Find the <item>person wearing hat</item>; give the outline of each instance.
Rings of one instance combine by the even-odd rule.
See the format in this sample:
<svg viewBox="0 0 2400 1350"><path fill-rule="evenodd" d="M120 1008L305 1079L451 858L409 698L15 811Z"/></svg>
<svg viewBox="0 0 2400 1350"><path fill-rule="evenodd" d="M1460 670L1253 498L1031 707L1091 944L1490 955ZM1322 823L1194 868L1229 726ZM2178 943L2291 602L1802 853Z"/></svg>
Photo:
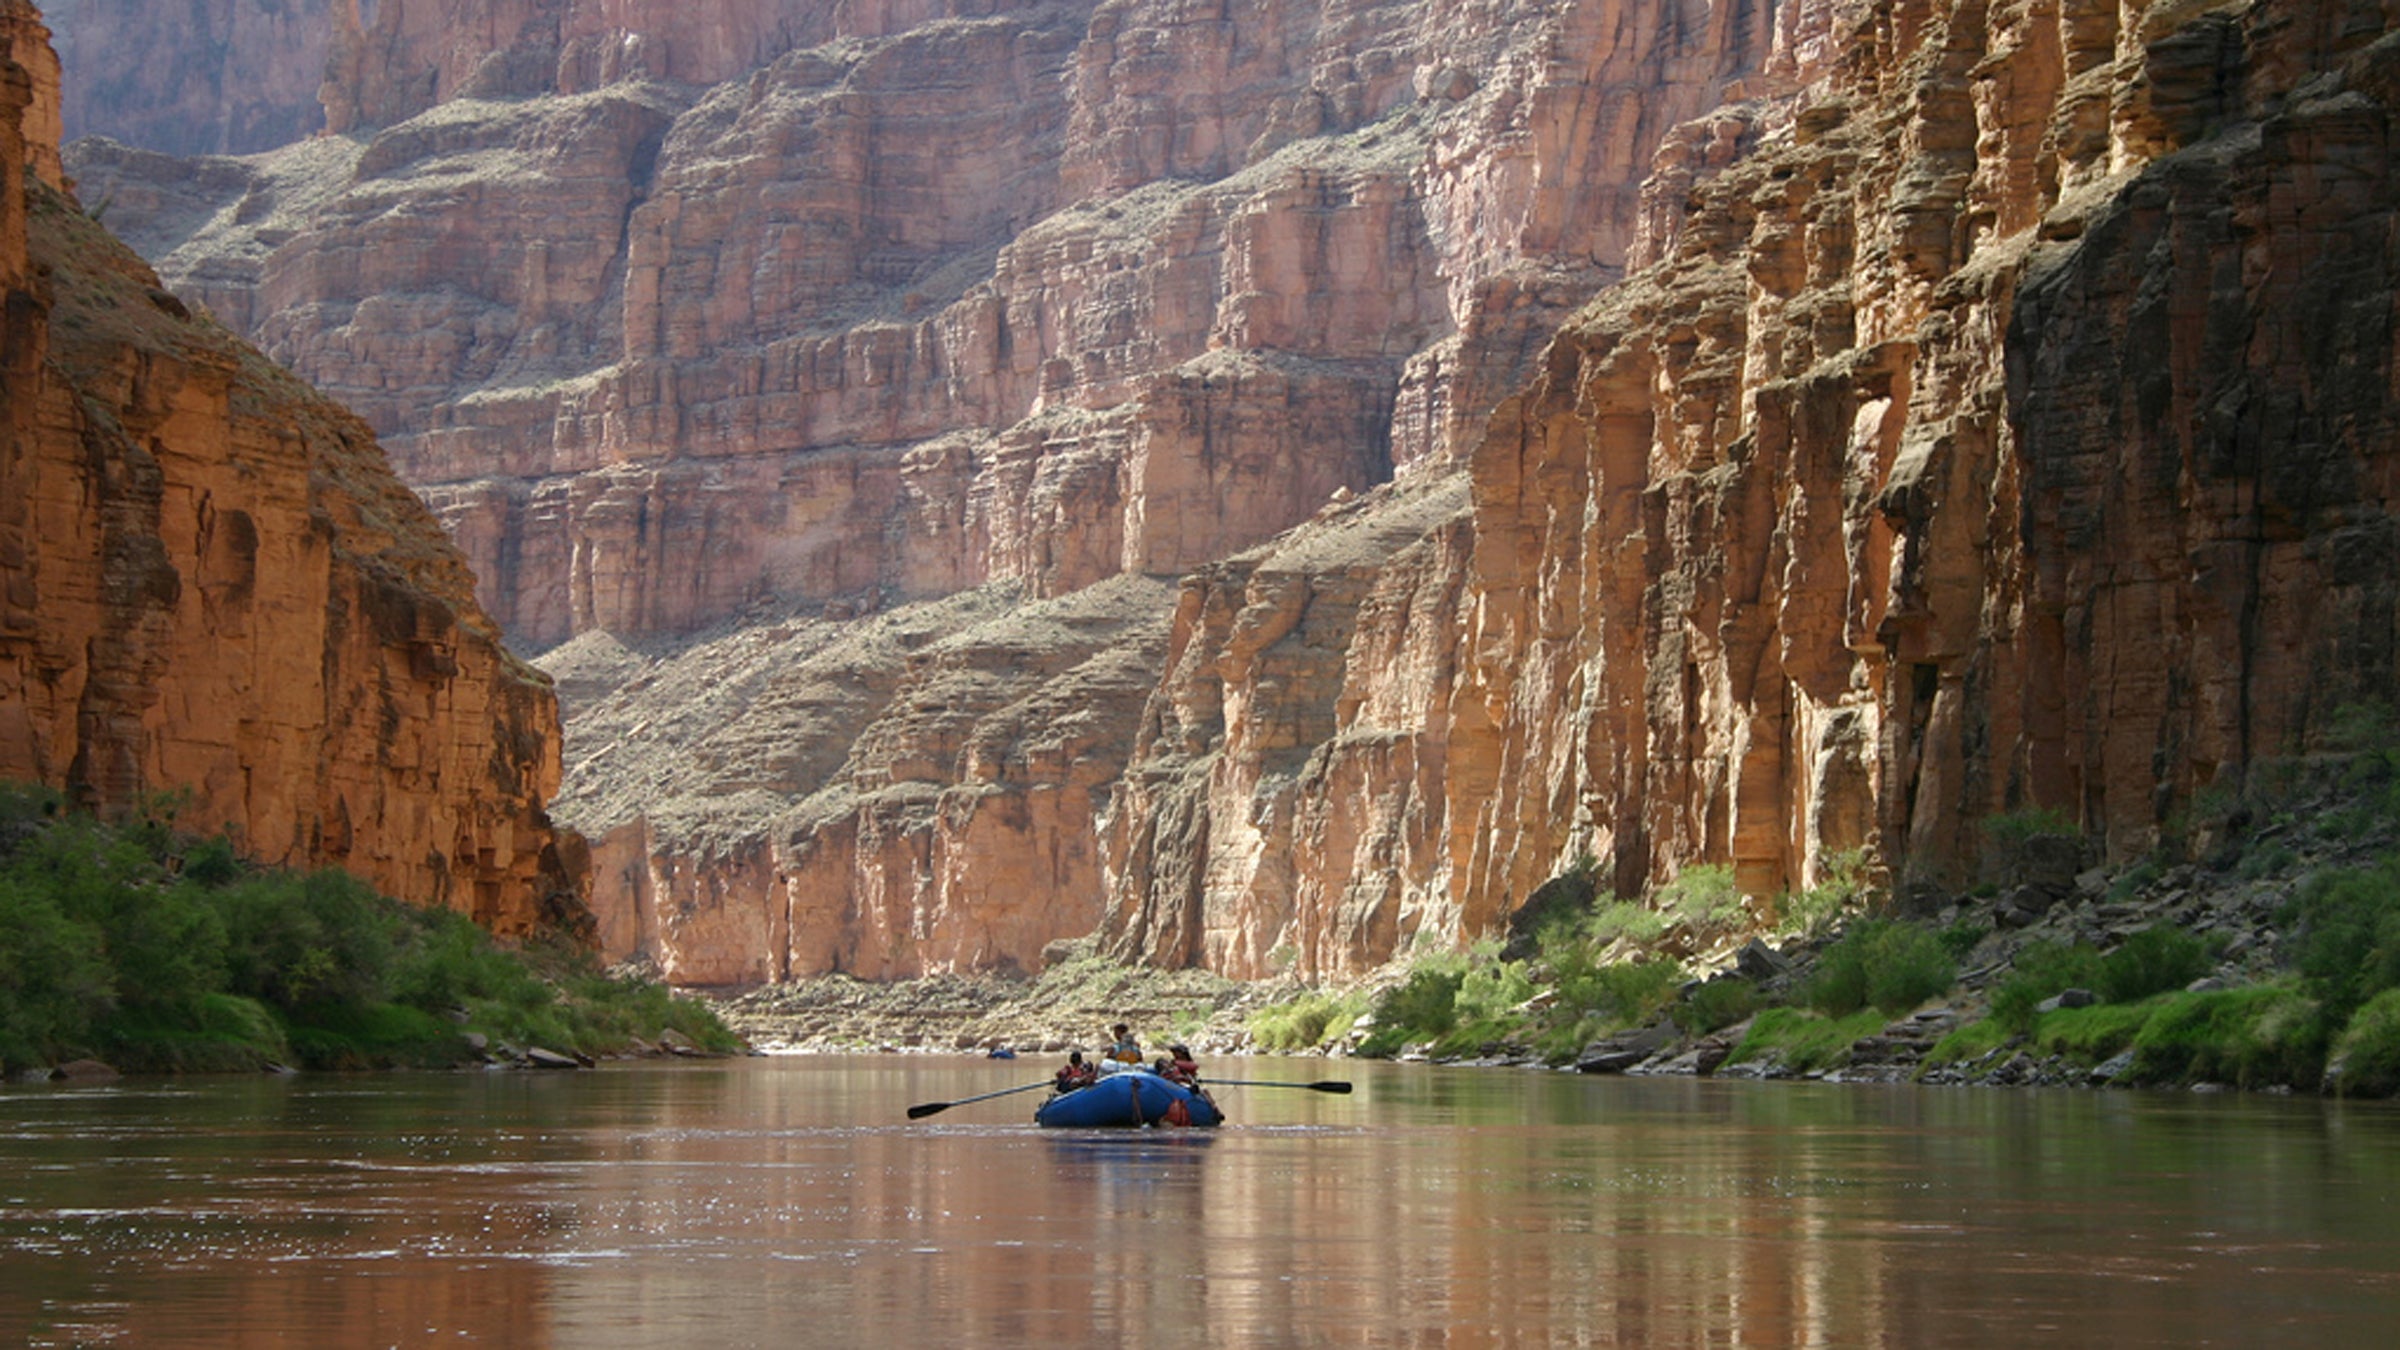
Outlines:
<svg viewBox="0 0 2400 1350"><path fill-rule="evenodd" d="M1106 1058L1119 1063L1138 1065L1143 1062L1143 1052L1138 1042L1132 1035L1128 1024L1120 1022L1111 1028L1113 1043Z"/></svg>

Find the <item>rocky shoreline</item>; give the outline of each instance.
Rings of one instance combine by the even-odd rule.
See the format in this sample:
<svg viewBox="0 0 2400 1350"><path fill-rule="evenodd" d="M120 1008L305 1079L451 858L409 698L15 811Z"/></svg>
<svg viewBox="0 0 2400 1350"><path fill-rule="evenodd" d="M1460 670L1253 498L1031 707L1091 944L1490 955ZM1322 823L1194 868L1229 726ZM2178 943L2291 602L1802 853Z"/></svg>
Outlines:
<svg viewBox="0 0 2400 1350"><path fill-rule="evenodd" d="M1467 1065L1552 1067L1582 1072L1976 1086L2180 1086L2203 1092L2240 1086L2203 1075L2173 1082L2139 1066L2125 1034L2061 1047L2038 1032L1959 1037L1991 1022L1996 996L2025 963L2069 948L2098 958L2149 932L2172 930L2206 953L2207 970L2177 987L2191 996L2293 987L2297 950L2290 917L2312 878L2387 870L2400 840L2394 753L2386 748L2278 762L2254 777L2252 790L2188 821L2156 854L2111 865L2094 864L2076 835L2035 827L1997 848L1983 884L1960 896L1921 886L1865 895L1848 917L1854 923L1872 914L1949 936L1957 945L1956 977L1944 993L1888 1016L1827 1054L1794 1057L1755 1033L1760 1016L1800 1003L1844 925L1775 941L1756 902L1744 903L1741 921L1700 938L1675 926L1617 954L1636 959L1676 950L1691 976L1676 993L1678 1008L1720 980L1755 989L1760 1014L1701 1032L1664 1013L1590 1041L1569 1057L1505 1039L1443 1056L1425 1044L1402 1045L1397 1057ZM1311 994L1364 1006L1409 977L1410 963L1395 963L1362 982L1328 990L1293 979L1241 983L1205 973L1117 966L1083 943L1054 944L1041 977L957 976L883 984L833 977L720 995L713 1001L725 1022L766 1052L1052 1052L1095 1047L1109 1022L1131 1020L1146 1041L1183 1040L1205 1055L1264 1052L1257 1016ZM1354 1054L1374 1031L1372 1013L1328 1032L1315 1054ZM2031 1011L2038 1018L2101 1005L2100 995L2072 985L2047 994ZM2266 1092L2293 1092L2289 1081L2249 1084ZM1556 997L1541 989L1527 1006Z"/></svg>

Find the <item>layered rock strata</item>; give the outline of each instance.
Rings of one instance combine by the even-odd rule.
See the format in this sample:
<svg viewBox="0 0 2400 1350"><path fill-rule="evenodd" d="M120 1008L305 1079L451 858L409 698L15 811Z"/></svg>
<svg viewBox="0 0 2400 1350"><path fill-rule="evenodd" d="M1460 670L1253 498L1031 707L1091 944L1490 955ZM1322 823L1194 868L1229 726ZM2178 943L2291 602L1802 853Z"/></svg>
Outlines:
<svg viewBox="0 0 2400 1350"><path fill-rule="evenodd" d="M1569 309L1616 272L1638 222L1638 184L1662 135L1736 84L1796 69L1788 16L1770 6L1693 23L1670 5L1239 4L1207 16L1167 3L626 6L388 0L339 38L325 98L335 136L257 159L189 161L87 145L75 166L186 294L361 410L456 533L508 630L538 645L603 633L672 668L713 668L712 625L1005 594L1031 605L1150 595L1143 650L1164 640L1171 590L1147 581L1227 558L1411 463L1447 459ZM967 963L1037 965L1049 940L1089 932L1107 895L1093 819L1133 745L1138 693L1111 719L1043 696L1048 647L1004 637L976 661L1065 727L1022 726L1014 741L1082 747L1026 757L1046 812L934 811L904 826L848 784L891 781L977 796L989 769L954 745L922 761L907 701L864 708L847 741L797 755L816 775L694 793L761 803L738 842L675 801L571 788L577 821L605 840L600 901L610 932L696 982L831 969L903 974ZM799 922L792 905L869 918ZM1041 921L978 914L1036 904Z"/></svg>
<svg viewBox="0 0 2400 1350"><path fill-rule="evenodd" d="M1830 854L1861 848L1906 884L1969 881L1986 819L2015 809L2054 808L2118 859L2173 839L2206 792L2236 788L2262 759L2311 752L2341 707L2398 688L2393 327L2395 184L2388 160L2397 54L2388 8L2371 4L2180 7L1918 3L1865 9L1823 81L1797 98L1731 106L1669 140L1637 257L1653 261L1558 334L1534 383L1502 405L1466 469L1472 508L1393 553L1364 583L1387 611L1457 615L1447 650L1414 654L1364 608L1312 629L1290 583L1204 571L1178 619L1179 650L1112 842L1117 949L1256 975L1279 946L1325 971L1353 971L1394 949L1356 936L1434 919L1487 933L1549 874L1583 854L1625 895L1696 861L1732 861L1745 889L1764 896L1811 881ZM1339 674L1313 683L1280 776L1244 772L1243 708L1293 702L1282 664L1305 654ZM1414 687L1413 710L1391 723L1378 699ZM1180 846L1166 868L1156 838L1170 822Z"/></svg>
<svg viewBox="0 0 2400 1350"><path fill-rule="evenodd" d="M1777 56L1773 9L1690 29L1666 6L1586 2L1529 12L1382 1L1330 10L1250 2L1204 23L1165 3L679 6L386 0L337 55L325 94L337 136L254 160L183 163L91 144L75 165L179 290L366 415L458 535L508 631L539 646L599 627L626 637L695 632L767 597L833 598L867 586L922 599L1007 579L1056 596L1120 571L1173 573L1243 548L1451 443L1520 373L1538 338L1621 262L1653 144Z"/></svg>
<svg viewBox="0 0 2400 1350"><path fill-rule="evenodd" d="M834 13L822 28L723 23L626 66L575 55L572 0L479 6L492 28L443 29L433 0L385 0L329 98L346 135L261 159L177 165L95 148L78 171L151 209L139 226L180 286L364 408L458 532L510 627L549 642L596 738L649 747L639 764L597 747L571 798L608 844L609 930L691 982L1038 963L1043 940L1097 926L1117 954L1244 975L1355 973L1418 941L1491 933L1544 880L1585 855L1625 895L1697 861L1725 861L1761 897L1814 880L1830 855L1860 849L1903 885L1964 882L1995 812L2053 807L2118 858L2172 837L2195 799L2273 755L2307 753L2335 707L2394 689L2392 12L2368 0L2233 5L1931 0L1687 10L1653 4L1238 6L1213 18L1146 1ZM808 688L735 677L752 645ZM589 52L645 50L637 14ZM794 729L737 754L751 721Z"/></svg>
<svg viewBox="0 0 2400 1350"><path fill-rule="evenodd" d="M56 161L57 67L30 6L0 2L0 284L6 292L0 358L0 778L41 781L102 812L140 808L160 794L182 797L181 824L230 831L245 854L272 864L343 866L398 897L457 910L504 934L588 922L544 805L559 778L556 708L547 680L509 655L471 595L472 579L430 513L392 476L370 431L213 324L195 318L61 189Z"/></svg>
<svg viewBox="0 0 2400 1350"><path fill-rule="evenodd" d="M874 615L795 613L661 652L629 649L604 633L585 635L542 658L583 710L575 721L578 754L560 810L621 824L596 840L594 866L604 950L648 957L675 983L724 986L835 972L876 979L941 970L1038 969L1046 944L1096 928L1105 891L1095 822L1123 768L1128 739L1163 653L1166 584L1121 576L1055 600L1031 602L1005 584Z"/></svg>

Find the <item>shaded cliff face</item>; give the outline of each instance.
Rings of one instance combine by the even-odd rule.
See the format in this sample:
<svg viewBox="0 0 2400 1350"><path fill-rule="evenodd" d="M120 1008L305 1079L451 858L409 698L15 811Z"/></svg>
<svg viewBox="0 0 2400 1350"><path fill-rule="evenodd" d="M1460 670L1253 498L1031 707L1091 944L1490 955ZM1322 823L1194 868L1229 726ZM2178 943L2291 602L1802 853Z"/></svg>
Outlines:
<svg viewBox="0 0 2400 1350"><path fill-rule="evenodd" d="M48 782L100 811L137 807L154 793L188 794L183 824L231 831L246 854L271 864L343 866L399 897L460 910L503 934L578 923L582 908L543 806L558 781L556 710L547 681L509 656L471 596L472 579L430 513L393 478L369 430L214 325L193 319L141 261L105 233L59 189L55 165L56 65L30 6L0 4L0 152L0 283L6 290L0 388L0 777Z"/></svg>
<svg viewBox="0 0 2400 1350"><path fill-rule="evenodd" d="M1901 4L1864 12L1823 81L1794 99L1733 106L1673 136L1653 183L1645 268L1559 332L1535 381L1500 408L1463 474L1472 505L1328 592L1323 577L1209 568L1188 581L1170 669L1110 836L1117 949L1259 974L1277 945L1319 970L1357 970L1394 949L1380 933L1489 931L1544 878L1585 853L1627 895L1693 861L1729 861L1758 895L1809 882L1830 853L1864 847L1906 886L1968 880L1985 818L2029 806L2061 809L2118 858L2155 846L2208 788L2232 786L2262 757L2307 753L2344 702L2389 698L2395 684L2395 279L2392 13L2379 5L2160 7ZM1285 678L1296 659L1339 672L1306 682ZM1449 643L1422 640L1447 615Z"/></svg>
<svg viewBox="0 0 2400 1350"><path fill-rule="evenodd" d="M67 137L102 136L131 145L178 154L246 154L272 149L310 135L325 125L318 96L339 13L355 0L193 0L168 5L152 0L51 0L42 6L64 69L63 118Z"/></svg>

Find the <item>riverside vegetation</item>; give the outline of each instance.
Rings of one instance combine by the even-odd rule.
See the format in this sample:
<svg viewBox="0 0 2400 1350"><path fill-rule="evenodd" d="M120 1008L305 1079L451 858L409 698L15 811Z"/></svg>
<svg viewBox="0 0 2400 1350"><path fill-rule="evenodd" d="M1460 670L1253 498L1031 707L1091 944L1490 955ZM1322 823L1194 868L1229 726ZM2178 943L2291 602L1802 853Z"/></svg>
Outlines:
<svg viewBox="0 0 2400 1350"><path fill-rule="evenodd" d="M544 1050L584 1058L673 1044L723 1053L741 1048L710 1009L651 983L610 978L571 944L504 949L462 915L407 907L338 870L305 874L247 866L228 840L179 833L167 804L113 824L63 809L56 793L0 783L0 1062L12 1076L85 1057L128 1071L239 1071L291 1064L315 1068L436 1067Z"/></svg>
<svg viewBox="0 0 2400 1350"><path fill-rule="evenodd" d="M1858 856L1836 858L1817 888L1759 903L1736 896L1729 868L1692 867L1644 903L1595 894L1588 861L1528 898L1506 939L1421 957L1376 993L1309 993L1253 1013L1249 1031L1264 1049L1545 1062L1601 1071L1726 1073L1881 1081L2202 1084L2382 1097L2400 1092L2400 736L2387 709L2350 709L2329 752L2257 764L2244 791L2207 797L2171 823L2157 852L2117 871L2085 866L2087 846L2062 815L2030 810L1987 823L1990 881L1958 898L1921 888L1877 894Z"/></svg>

